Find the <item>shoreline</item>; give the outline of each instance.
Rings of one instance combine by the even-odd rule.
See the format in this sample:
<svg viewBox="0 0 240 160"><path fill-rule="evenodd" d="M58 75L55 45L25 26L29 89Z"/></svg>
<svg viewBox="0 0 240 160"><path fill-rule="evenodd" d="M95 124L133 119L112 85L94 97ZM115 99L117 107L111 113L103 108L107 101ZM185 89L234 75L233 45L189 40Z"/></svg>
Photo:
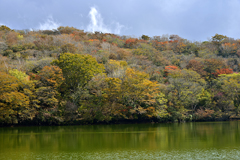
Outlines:
<svg viewBox="0 0 240 160"><path fill-rule="evenodd" d="M58 123L60 124L54 123L51 124L47 123L31 124L29 123L14 124L8 125L0 125L0 128L9 127L33 127L38 126L36 127L45 126L75 126L80 125L78 126L102 125L113 125L130 124L162 124L177 123L181 123L198 122L216 122L233 121L239 121L240 119L240 118L231 118L227 119L222 119L204 120L186 121L164 121L164 122L159 121L143 120L139 121L135 120L124 120L118 121L104 122L86 123L80 123L76 122L68 123Z"/></svg>

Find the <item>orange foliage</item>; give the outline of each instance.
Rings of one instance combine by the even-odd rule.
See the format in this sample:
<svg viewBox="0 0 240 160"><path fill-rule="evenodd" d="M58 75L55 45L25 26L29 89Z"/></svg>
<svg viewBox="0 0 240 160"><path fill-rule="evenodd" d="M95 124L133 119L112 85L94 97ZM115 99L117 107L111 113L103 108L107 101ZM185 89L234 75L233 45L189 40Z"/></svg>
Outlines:
<svg viewBox="0 0 240 160"><path fill-rule="evenodd" d="M88 41L92 42L96 41L100 41L97 39L89 39Z"/></svg>
<svg viewBox="0 0 240 160"><path fill-rule="evenodd" d="M153 41L152 42L153 47L155 47L157 49L162 51L167 50L167 45L170 43L168 41L160 42L155 40Z"/></svg>
<svg viewBox="0 0 240 160"><path fill-rule="evenodd" d="M44 84L45 82L47 86L54 86L52 87L56 88L62 83L64 79L63 76L62 71L59 67L55 66L46 66L40 71L39 75L41 78L41 80Z"/></svg>
<svg viewBox="0 0 240 160"><path fill-rule="evenodd" d="M233 70L228 68L223 68L221 69L217 69L215 73L211 73L216 77L217 77L222 74L232 74L233 72Z"/></svg>
<svg viewBox="0 0 240 160"><path fill-rule="evenodd" d="M138 40L139 39L132 38L130 38L126 40L125 43L125 47L131 48L132 47L137 44Z"/></svg>
<svg viewBox="0 0 240 160"><path fill-rule="evenodd" d="M204 70L209 73L213 73L218 69L225 68L226 66L223 61L216 59L210 58L212 59L205 59L204 62Z"/></svg>
<svg viewBox="0 0 240 160"><path fill-rule="evenodd" d="M174 66L168 65L170 66L165 66L164 72L167 77L168 75L168 73L175 70L179 70L180 69L176 66Z"/></svg>
<svg viewBox="0 0 240 160"><path fill-rule="evenodd" d="M235 43L224 43L223 46L225 48L230 48L234 50L238 49L237 48L237 44Z"/></svg>
<svg viewBox="0 0 240 160"><path fill-rule="evenodd" d="M133 43L137 40L133 38L130 38L126 40L125 43L128 44Z"/></svg>

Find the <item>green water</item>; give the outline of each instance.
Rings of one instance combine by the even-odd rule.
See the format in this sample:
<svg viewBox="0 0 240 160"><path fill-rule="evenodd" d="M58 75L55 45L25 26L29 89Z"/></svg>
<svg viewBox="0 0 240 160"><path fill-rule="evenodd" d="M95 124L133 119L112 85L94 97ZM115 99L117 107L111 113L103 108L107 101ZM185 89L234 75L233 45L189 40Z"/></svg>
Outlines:
<svg viewBox="0 0 240 160"><path fill-rule="evenodd" d="M240 159L240 121L230 121L228 122L206 122L174 124L141 124L107 125L77 126L24 127L8 127L0 128L0 159L8 160L13 159L25 160L40 159L52 159L56 160L69 159L115 159L165 159Z"/></svg>

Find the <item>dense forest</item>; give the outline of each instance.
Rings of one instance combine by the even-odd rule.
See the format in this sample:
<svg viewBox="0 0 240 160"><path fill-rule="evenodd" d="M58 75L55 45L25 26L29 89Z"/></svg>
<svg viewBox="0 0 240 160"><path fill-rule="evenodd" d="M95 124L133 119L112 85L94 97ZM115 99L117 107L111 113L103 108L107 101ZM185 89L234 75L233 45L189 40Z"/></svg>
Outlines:
<svg viewBox="0 0 240 160"><path fill-rule="evenodd" d="M11 125L15 124L26 125L53 125L136 122L170 122L224 120L232 118L239 118L240 100L240 40L217 34L212 36L208 41L200 42L192 42L177 35L166 35L150 37L146 35L136 38L99 32L91 33L71 27L60 27L55 30L41 30L37 31L13 30L6 26L0 26L0 125Z"/></svg>

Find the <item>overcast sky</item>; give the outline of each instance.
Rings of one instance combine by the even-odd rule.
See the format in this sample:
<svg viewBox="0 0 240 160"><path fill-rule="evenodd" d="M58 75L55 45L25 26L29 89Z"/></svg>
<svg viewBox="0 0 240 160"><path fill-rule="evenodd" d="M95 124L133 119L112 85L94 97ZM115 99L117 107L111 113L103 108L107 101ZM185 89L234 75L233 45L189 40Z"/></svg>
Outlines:
<svg viewBox="0 0 240 160"><path fill-rule="evenodd" d="M206 40L217 33L225 35L236 39L240 39L240 0L117 0L35 0L0 0L0 25L6 25L13 29L53 29L59 26L70 26L87 31L98 31L115 33L121 35L126 35L138 37L144 34L150 36L160 36L164 34L176 34L183 38L195 41L202 41Z"/></svg>

